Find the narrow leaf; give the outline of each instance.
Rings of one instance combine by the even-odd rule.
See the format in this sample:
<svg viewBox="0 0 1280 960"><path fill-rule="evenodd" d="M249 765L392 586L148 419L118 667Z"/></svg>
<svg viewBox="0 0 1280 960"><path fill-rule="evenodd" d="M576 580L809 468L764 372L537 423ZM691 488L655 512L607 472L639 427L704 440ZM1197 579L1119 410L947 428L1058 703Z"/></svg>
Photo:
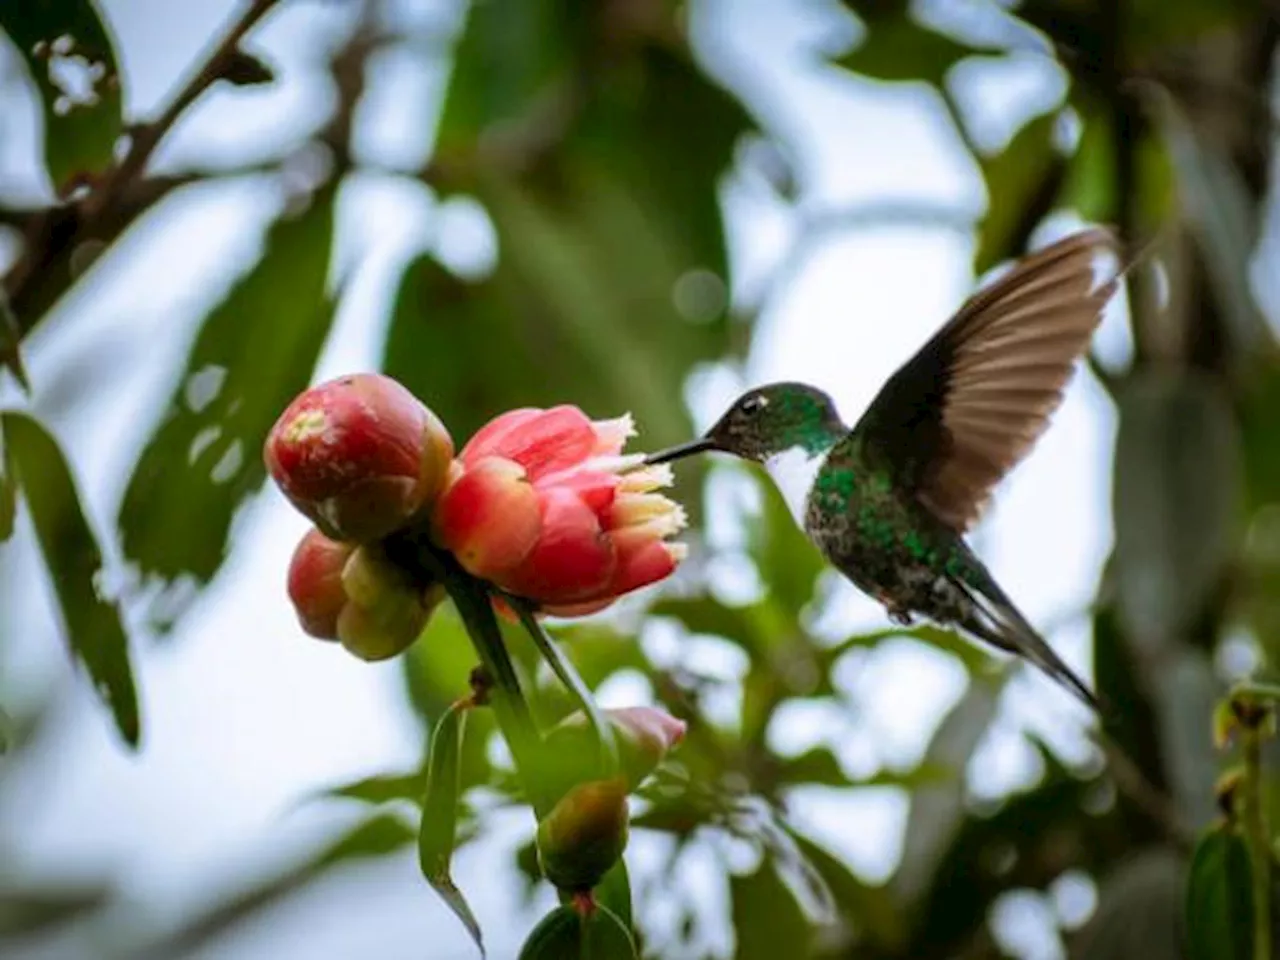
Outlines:
<svg viewBox="0 0 1280 960"><path fill-rule="evenodd" d="M105 171L112 162L114 147L123 130L121 75L111 39L91 0L27 0L0 4L0 26L18 48L39 91L43 114L44 158L55 189L62 195L78 182Z"/></svg>
<svg viewBox="0 0 1280 960"><path fill-rule="evenodd" d="M1242 838L1227 825L1207 832L1196 848L1189 872L1186 893L1186 941L1189 960L1250 960L1252 953L1253 908L1250 893L1250 865L1248 852Z"/></svg>
<svg viewBox="0 0 1280 960"><path fill-rule="evenodd" d="M125 629L118 606L102 597L98 582L103 566L101 551L85 517L70 469L55 439L39 423L24 414L13 412L0 415L7 451L30 514L43 555L58 597L70 648L87 671L102 702L110 709L121 737L131 747L137 747L140 735L138 706Z"/></svg>
<svg viewBox="0 0 1280 960"><path fill-rule="evenodd" d="M11 457L7 449L2 422L0 422L0 543L7 541L13 533L16 514L17 498L17 481Z"/></svg>
<svg viewBox="0 0 1280 960"><path fill-rule="evenodd" d="M407 801L419 806L422 801L422 776L420 772L401 774L385 774L368 777L324 789L317 794L315 798L351 799L374 805L379 805L399 801Z"/></svg>
<svg viewBox="0 0 1280 960"><path fill-rule="evenodd" d="M224 558L233 514L245 496L259 488L266 474L260 451L267 432L289 401L307 385L333 318L333 305L326 289L333 230L334 188L321 191L302 215L278 221L269 232L262 259L203 323L164 419L141 455L126 492L120 514L125 554L146 573L169 581L186 574L202 584L212 578ZM156 616L160 627L169 625L180 610Z"/></svg>
<svg viewBox="0 0 1280 960"><path fill-rule="evenodd" d="M9 369L20 386L25 392L30 393L30 383L22 359L20 347L22 334L21 329L4 290L0 289L0 367Z"/></svg>
<svg viewBox="0 0 1280 960"><path fill-rule="evenodd" d="M429 753L426 787L422 803L422 816L418 839L419 860L423 875L464 925L481 953L485 953L481 929L464 897L452 880L450 866L456 840L460 793L461 749L470 702L460 700L442 715L432 735Z"/></svg>

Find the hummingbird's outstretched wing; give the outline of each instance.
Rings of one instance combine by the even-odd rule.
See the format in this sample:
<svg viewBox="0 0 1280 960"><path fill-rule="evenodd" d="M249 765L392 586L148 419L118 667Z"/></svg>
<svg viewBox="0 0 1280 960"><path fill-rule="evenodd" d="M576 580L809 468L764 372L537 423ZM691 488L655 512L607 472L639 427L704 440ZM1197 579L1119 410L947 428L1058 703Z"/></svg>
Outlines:
<svg viewBox="0 0 1280 960"><path fill-rule="evenodd" d="M972 296L937 334L887 382L854 429L897 474L896 480L947 525L961 532L977 521L997 482L1028 452L1060 402L1063 389L1117 287L1119 271L1098 261L1117 252L1112 233L1097 228L1079 232L1023 259L997 281ZM1099 277L1100 265L1111 272Z"/></svg>

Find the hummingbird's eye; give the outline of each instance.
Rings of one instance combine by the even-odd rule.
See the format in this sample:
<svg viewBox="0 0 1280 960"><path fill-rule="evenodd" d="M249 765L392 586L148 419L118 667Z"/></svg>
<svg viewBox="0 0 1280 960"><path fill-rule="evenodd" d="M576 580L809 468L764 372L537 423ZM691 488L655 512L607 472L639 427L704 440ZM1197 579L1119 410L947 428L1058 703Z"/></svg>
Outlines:
<svg viewBox="0 0 1280 960"><path fill-rule="evenodd" d="M766 407L768 402L767 398L761 395L756 395L743 400L740 406L741 411L748 416L754 416L760 413Z"/></svg>

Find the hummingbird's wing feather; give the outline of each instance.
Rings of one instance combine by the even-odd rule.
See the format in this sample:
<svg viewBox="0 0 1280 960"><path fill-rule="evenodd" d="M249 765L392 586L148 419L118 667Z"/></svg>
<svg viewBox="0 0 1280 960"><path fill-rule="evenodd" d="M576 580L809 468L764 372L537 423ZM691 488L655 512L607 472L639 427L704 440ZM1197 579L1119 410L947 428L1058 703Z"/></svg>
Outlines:
<svg viewBox="0 0 1280 960"><path fill-rule="evenodd" d="M1099 258L1116 250L1113 234L1101 228L1076 233L1023 259L1005 275L970 298L941 330L886 383L855 429L897 473L897 481L953 529L963 531L978 519L997 482L1028 452L1059 403L1077 357L1084 350L1118 284L1117 271L1098 277Z"/></svg>

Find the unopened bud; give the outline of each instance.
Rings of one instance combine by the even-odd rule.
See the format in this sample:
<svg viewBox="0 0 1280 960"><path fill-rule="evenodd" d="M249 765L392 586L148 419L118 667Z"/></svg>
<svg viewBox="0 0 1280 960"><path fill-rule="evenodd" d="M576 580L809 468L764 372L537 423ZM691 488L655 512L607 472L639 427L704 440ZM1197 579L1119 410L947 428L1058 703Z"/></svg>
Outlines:
<svg viewBox="0 0 1280 960"><path fill-rule="evenodd" d="M621 776L613 779L582 784L566 794L540 823L537 832L537 848L543 872L557 888L568 891L583 891L592 889L624 853L628 835L627 783Z"/></svg>

